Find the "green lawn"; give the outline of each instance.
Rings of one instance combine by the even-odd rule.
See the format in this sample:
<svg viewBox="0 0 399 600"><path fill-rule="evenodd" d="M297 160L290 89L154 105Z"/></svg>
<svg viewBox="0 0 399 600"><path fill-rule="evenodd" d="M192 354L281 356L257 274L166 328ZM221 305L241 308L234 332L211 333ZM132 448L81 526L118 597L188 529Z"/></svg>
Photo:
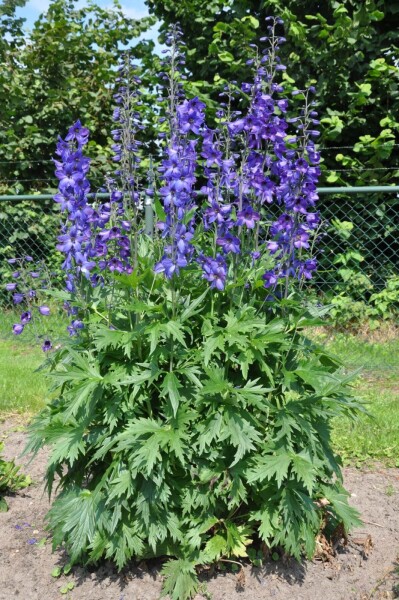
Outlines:
<svg viewBox="0 0 399 600"><path fill-rule="evenodd" d="M32 414L36 412L44 405L46 393L46 382L43 374L34 372L43 361L43 353L40 347L33 347L18 340L0 340L0 417L20 413Z"/></svg>
<svg viewBox="0 0 399 600"><path fill-rule="evenodd" d="M367 408L372 417L361 415L356 423L342 419L335 421L333 437L335 446L346 463L359 464L370 464L376 460L381 461L390 466L399 466L399 339L383 343L370 343L353 336L345 336L340 334L333 337L325 336L317 337L348 366L348 370L363 366L363 370L356 383L357 394L367 402ZM37 411L44 405L46 394L46 381L43 373L33 372L43 362L43 354L39 346L32 346L20 338L1 339L2 327L5 332L5 323L0 320L0 417L15 414L22 414L28 417Z"/></svg>
<svg viewBox="0 0 399 600"><path fill-rule="evenodd" d="M21 414L28 416L38 411L45 403L47 385L44 374L35 372L38 367L42 364L45 357L39 341L34 338L33 328L27 327L21 336L15 337L12 332L12 324L19 321L21 311L0 311L0 418L8 415ZM63 314L58 314L54 308L52 315L45 322L48 328L50 339L56 340L64 333L67 322Z"/></svg>
<svg viewBox="0 0 399 600"><path fill-rule="evenodd" d="M370 463L376 460L381 461L390 466L399 466L399 338L384 342L369 343L354 336L347 336L340 334L325 342L326 346L340 358L349 369L362 367L362 371L356 382L357 395L367 402L366 408L372 416L361 416L355 424L342 418L334 424L334 442L338 451L346 462L357 464Z"/></svg>

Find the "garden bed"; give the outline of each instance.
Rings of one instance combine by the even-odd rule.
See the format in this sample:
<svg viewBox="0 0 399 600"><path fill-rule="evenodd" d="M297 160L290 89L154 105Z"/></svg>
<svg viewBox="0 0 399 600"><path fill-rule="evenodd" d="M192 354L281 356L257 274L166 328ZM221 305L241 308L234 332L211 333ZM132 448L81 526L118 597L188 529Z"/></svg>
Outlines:
<svg viewBox="0 0 399 600"><path fill-rule="evenodd" d="M196 597L217 600L259 600L269 598L277 600L313 600L318 597L327 600L356 600L387 599L399 597L398 555L399 551L399 469L376 468L364 471L348 468L344 471L346 487L351 494L351 504L361 510L364 526L350 536L346 547L337 547L336 556L329 556L327 551L320 559L300 564L292 560L266 560L263 569L244 567L245 581L242 573L238 575L231 572L203 572L203 594ZM48 498L43 493L42 478L44 473L47 455L43 450L32 463L24 466L24 472L32 477L33 485L8 499L9 513L0 513L0 599L19 598L26 600L53 600L64 597L71 600L154 600L159 598L161 588L160 561L149 561L126 568L119 575L111 565L104 563L96 569L75 568L66 576L54 577L50 574L56 567L66 565L67 559L62 552L51 553L51 541L44 529L44 517L49 507ZM14 420L0 423L0 439L5 439L5 457L10 459L21 454L27 436Z"/></svg>

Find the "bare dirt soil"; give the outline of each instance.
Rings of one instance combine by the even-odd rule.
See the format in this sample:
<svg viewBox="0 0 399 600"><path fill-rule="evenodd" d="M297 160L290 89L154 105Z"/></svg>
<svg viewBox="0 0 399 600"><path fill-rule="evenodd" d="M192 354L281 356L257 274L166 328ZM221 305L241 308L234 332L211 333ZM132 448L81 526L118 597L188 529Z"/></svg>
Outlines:
<svg viewBox="0 0 399 600"><path fill-rule="evenodd" d="M202 592L194 599L231 600L375 600L399 598L399 469L386 469L377 467L371 471L345 469L345 486L351 494L351 503L361 511L364 526L351 534L347 546L338 548L336 556L328 560L305 561L301 564L294 561L267 561L263 568L256 569L246 566L242 574L226 573L204 573ZM44 450L29 466L26 460L18 461L33 480L33 485L8 498L9 512L0 514L0 600L15 598L26 600L137 600L159 600L161 587L160 561L133 565L119 574L109 563L94 569L76 567L66 576L55 578L50 575L55 567L65 565L68 559L62 551L52 553L50 536L45 530L44 518L49 506L48 498L43 493L43 477L47 455ZM9 459L17 457L23 449L27 435L13 421L0 422L0 439L5 440L5 457ZM73 589L66 591L68 582Z"/></svg>

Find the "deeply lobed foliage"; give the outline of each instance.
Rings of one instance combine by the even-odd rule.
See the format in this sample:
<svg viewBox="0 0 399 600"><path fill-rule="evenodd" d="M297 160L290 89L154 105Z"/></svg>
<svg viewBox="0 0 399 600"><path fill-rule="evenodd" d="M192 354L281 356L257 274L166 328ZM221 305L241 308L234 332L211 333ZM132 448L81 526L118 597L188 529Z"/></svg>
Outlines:
<svg viewBox="0 0 399 600"><path fill-rule="evenodd" d="M260 311L256 299L244 305L233 287L215 300L203 284L191 295L192 279L187 272L181 285L178 314L174 314L170 289L148 270L138 279L134 275L118 277L117 302L121 308L111 329L101 315L107 300L98 296L93 301L92 317L84 335L69 347L59 349L50 363L56 397L32 425L30 450L38 450L44 442L53 446L47 473L47 485L50 493L56 474L61 491L48 514L54 546L64 543L73 561L96 562L104 557L114 560L120 569L133 557L174 556L178 560L167 563L163 571L167 577L164 589L176 599L188 598L198 585L195 567L231 557L247 557L247 545L263 542L299 558L304 551L310 558L314 554L316 536L322 527L331 533L342 523L346 531L358 522L356 512L347 505L347 494L343 489L339 461L330 447L330 421L335 415L353 415L358 407L348 386L352 376L345 373L338 361L303 336L301 329L319 321L292 299L267 305L267 310ZM129 300L138 287L148 290L148 301Z"/></svg>
<svg viewBox="0 0 399 600"><path fill-rule="evenodd" d="M31 481L30 477L19 473L20 468L16 465L14 461L6 461L0 456L0 512L4 512L8 511L8 506L4 497L6 493L12 493L18 490L26 487L30 485ZM0 453L3 451L4 443L0 443Z"/></svg>

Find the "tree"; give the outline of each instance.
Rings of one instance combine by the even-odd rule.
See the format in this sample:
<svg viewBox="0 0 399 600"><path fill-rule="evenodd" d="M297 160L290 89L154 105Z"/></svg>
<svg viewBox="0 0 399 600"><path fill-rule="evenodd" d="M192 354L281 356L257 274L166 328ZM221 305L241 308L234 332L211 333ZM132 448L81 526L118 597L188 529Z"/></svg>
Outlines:
<svg viewBox="0 0 399 600"><path fill-rule="evenodd" d="M90 154L100 171L106 169L108 139L112 121L113 85L116 74L116 67L124 48L128 46L133 57L144 60L153 47L153 42L138 41L139 35L148 28L153 19L134 20L125 15L120 4L115 0L111 9L104 9L91 2L83 8L75 7L76 0L53 0L46 13L40 15L27 39L23 27L23 20L15 17L15 7L24 5L24 0L6 0L0 11L0 26L2 41L0 47L0 106L4 124L0 134L0 191L15 191L15 183L19 185L18 192L51 188L54 168L51 160L57 136L65 132L72 123L80 118L91 131Z"/></svg>

